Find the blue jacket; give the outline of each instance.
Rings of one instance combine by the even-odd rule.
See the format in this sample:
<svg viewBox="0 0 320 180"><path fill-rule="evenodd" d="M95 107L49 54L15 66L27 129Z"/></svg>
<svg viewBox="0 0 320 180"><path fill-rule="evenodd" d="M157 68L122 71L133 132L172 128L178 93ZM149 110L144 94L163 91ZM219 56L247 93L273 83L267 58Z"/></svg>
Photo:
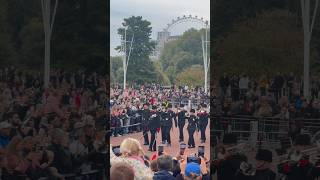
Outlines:
<svg viewBox="0 0 320 180"><path fill-rule="evenodd" d="M168 171L162 170L163 171L159 171L154 174L153 180L176 180L174 176L169 173Z"/></svg>
<svg viewBox="0 0 320 180"><path fill-rule="evenodd" d="M6 147L10 142L10 138L5 136L0 135L0 148L6 148Z"/></svg>

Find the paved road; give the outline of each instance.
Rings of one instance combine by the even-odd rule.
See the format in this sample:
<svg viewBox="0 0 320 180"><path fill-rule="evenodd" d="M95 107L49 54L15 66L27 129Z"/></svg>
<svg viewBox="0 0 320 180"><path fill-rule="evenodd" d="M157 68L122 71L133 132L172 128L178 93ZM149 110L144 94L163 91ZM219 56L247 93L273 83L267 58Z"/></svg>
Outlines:
<svg viewBox="0 0 320 180"><path fill-rule="evenodd" d="M200 145L204 145L205 147L205 156L208 160L210 157L210 133L209 129L210 127L210 123L209 123L206 130L206 137L207 139L205 143L201 144L200 141L200 132L194 134L195 141L196 145L196 148L190 149L188 149L189 153L197 153L198 151L198 146ZM173 156L176 156L179 151L179 129L175 127L173 127L171 131L171 147L164 147L164 150L169 154ZM114 146L120 145L122 141L126 138L130 137L133 138L138 139L141 144L142 145L144 150L147 155L151 155L151 152L147 151L148 150L148 146L143 146L143 135L141 131L140 133L136 133L130 134L124 136L116 137L111 137L110 139L110 143ZM187 145L188 137L188 133L186 128L187 126L187 122L184 128L184 141ZM161 144L161 130L160 132L157 136L157 144L158 146L160 142ZM149 135L149 140L150 138L150 133L148 133Z"/></svg>

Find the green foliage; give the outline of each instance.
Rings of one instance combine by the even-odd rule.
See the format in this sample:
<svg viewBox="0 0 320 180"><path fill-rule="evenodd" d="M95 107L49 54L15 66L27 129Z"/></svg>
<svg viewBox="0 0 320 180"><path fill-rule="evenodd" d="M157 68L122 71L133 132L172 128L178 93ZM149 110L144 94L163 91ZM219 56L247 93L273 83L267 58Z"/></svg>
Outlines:
<svg viewBox="0 0 320 180"><path fill-rule="evenodd" d="M128 65L127 76L127 80L129 84L134 82L139 83L144 83L153 82L157 79L157 75L154 67L152 63L149 58L149 57L154 49L155 45L153 41L151 41L151 35L152 31L151 24L148 20L143 20L141 16L132 16L124 19L123 26L127 28L126 35L127 41L131 41L131 40L134 35L134 40L129 62ZM118 34L124 37L124 28L118 28ZM127 43L127 54L129 54L130 47L130 43ZM120 51L120 46L115 49Z"/></svg>
<svg viewBox="0 0 320 180"><path fill-rule="evenodd" d="M194 65L190 67L185 69L177 75L177 77L175 81L175 84L180 85L197 86L203 86L204 82L204 74L203 67L199 65Z"/></svg>
<svg viewBox="0 0 320 180"><path fill-rule="evenodd" d="M267 11L260 14L255 18L251 18L245 21L242 21L234 26L233 32L228 34L225 38L221 38L215 45L214 52L218 54L218 58L215 58L220 73L224 72L231 73L247 73L251 75L273 74L279 72L285 73L288 72L292 72L301 73L303 69L303 42L303 37L302 30L296 23L296 16L287 11L281 10L277 10L273 11ZM312 53L312 59L314 59L316 53Z"/></svg>
<svg viewBox="0 0 320 180"><path fill-rule="evenodd" d="M12 64L15 59L15 55L13 47L13 44L9 41L11 41L11 37L8 31L8 22L6 21L8 17L7 16L7 8L8 6L7 1L1 0L0 1L0 5L1 3L0 10L0 66L2 66L6 64Z"/></svg>
<svg viewBox="0 0 320 180"><path fill-rule="evenodd" d="M58 68L62 67L66 69L87 69L90 71L97 71L102 73L106 73L106 63L107 59L106 54L107 30L107 13L105 9L107 5L107 1L89 0L84 0L80 1L74 0L59 1L57 12L53 28L51 47L51 65ZM0 29L5 26L8 34L0 30L0 49L1 58L4 57L1 51L8 52L11 51L1 47L1 43L6 44L6 48L10 48L12 44L12 50L16 56L17 61L14 64L39 71L43 69L44 53L44 33L42 21L41 5L41 1L32 1L12 0L8 1L0 0L1 4L0 11ZM2 25L2 16L5 16L5 25ZM5 38L9 38L9 42L4 42ZM8 63L2 64L7 65Z"/></svg>
<svg viewBox="0 0 320 180"><path fill-rule="evenodd" d="M162 64L163 69L165 73L168 77L171 82L176 82L178 74L182 72L186 69L194 65L203 65L202 46L201 36L204 36L205 34L204 30L189 29L191 30L186 31L183 35L176 40L170 42L166 44L164 50L161 55L160 60Z"/></svg>

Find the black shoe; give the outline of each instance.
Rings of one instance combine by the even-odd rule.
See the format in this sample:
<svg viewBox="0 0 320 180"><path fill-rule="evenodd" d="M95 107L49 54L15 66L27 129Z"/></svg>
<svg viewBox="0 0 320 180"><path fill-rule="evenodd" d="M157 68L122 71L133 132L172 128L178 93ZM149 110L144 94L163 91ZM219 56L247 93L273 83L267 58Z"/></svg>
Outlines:
<svg viewBox="0 0 320 180"><path fill-rule="evenodd" d="M149 145L149 143L145 143L142 145Z"/></svg>
<svg viewBox="0 0 320 180"><path fill-rule="evenodd" d="M183 142L183 140L179 140L179 144L181 142Z"/></svg>
<svg viewBox="0 0 320 180"><path fill-rule="evenodd" d="M148 151L152 152L152 149L149 148Z"/></svg>
<svg viewBox="0 0 320 180"><path fill-rule="evenodd" d="M201 140L201 143L205 143L205 140Z"/></svg>
<svg viewBox="0 0 320 180"><path fill-rule="evenodd" d="M188 148L192 148L193 147L189 145Z"/></svg>

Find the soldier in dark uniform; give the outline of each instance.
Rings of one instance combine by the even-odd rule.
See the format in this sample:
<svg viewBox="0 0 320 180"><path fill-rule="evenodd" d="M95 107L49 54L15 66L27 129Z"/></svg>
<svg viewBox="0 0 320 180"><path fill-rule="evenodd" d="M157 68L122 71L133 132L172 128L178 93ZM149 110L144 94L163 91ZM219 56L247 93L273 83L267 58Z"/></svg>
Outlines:
<svg viewBox="0 0 320 180"><path fill-rule="evenodd" d="M215 151L215 155L211 171L213 175L214 174L217 173L217 180L234 180L236 177L237 173L240 168L240 164L243 162L247 162L247 157L244 155L235 151L236 149L237 141L237 137L233 134L225 134L223 138L223 142L222 146L218 146L214 151Z"/></svg>
<svg viewBox="0 0 320 180"><path fill-rule="evenodd" d="M179 142L183 142L184 140L183 129L185 125L185 120L187 119L186 115L186 111L182 108L184 107L181 103L179 110L177 114L178 120L177 124L175 120L175 124L176 128L178 124L179 130Z"/></svg>
<svg viewBox="0 0 320 180"><path fill-rule="evenodd" d="M166 121L165 117L167 113L166 112L164 104L161 105L163 105L162 110L161 108L159 112L160 118L161 134L162 145L163 144L167 143L166 142L166 134L165 119Z"/></svg>
<svg viewBox="0 0 320 180"><path fill-rule="evenodd" d="M165 108L161 115L161 122L162 138L162 142L163 144L167 143L169 145L170 128L172 125L172 120L168 111L168 108Z"/></svg>
<svg viewBox="0 0 320 180"><path fill-rule="evenodd" d="M157 113L157 108L158 107L154 106L153 105L152 110L150 114L150 117L149 126L151 134L151 141L149 147L149 151L156 151L156 133L159 132L160 124L160 116L158 112Z"/></svg>
<svg viewBox="0 0 320 180"><path fill-rule="evenodd" d="M144 145L149 145L149 139L148 135L149 127L149 121L150 115L149 104L145 103L147 104L144 104L144 109L142 111L142 127L144 139Z"/></svg>
<svg viewBox="0 0 320 180"><path fill-rule="evenodd" d="M299 134L295 139L295 144L294 149L293 151L289 153L289 159L287 162L279 164L278 167L278 172L287 176L287 180L313 180L318 177L319 177L320 173L320 169L312 163L310 161L310 157L302 152L300 152L309 148L311 143L310 136L306 134Z"/></svg>
<svg viewBox="0 0 320 180"><path fill-rule="evenodd" d="M205 108L208 106L204 104L200 110L200 111L197 115L199 119L199 127L201 134L201 143L205 143L206 139L206 135L205 134L206 128L208 124L209 115L206 111Z"/></svg>
<svg viewBox="0 0 320 180"><path fill-rule="evenodd" d="M189 137L188 144L188 148L195 148L194 136L194 132L199 130L198 120L196 116L194 115L195 111L196 110L192 109L190 111L190 117L188 119L188 126L187 128Z"/></svg>
<svg viewBox="0 0 320 180"><path fill-rule="evenodd" d="M168 108L169 118L170 116L168 124L169 128L169 130L167 136L168 145L170 146L171 144L170 130L172 129L173 124L172 120L174 120L176 124L176 115L174 111L172 111L172 105L170 104L169 103Z"/></svg>

